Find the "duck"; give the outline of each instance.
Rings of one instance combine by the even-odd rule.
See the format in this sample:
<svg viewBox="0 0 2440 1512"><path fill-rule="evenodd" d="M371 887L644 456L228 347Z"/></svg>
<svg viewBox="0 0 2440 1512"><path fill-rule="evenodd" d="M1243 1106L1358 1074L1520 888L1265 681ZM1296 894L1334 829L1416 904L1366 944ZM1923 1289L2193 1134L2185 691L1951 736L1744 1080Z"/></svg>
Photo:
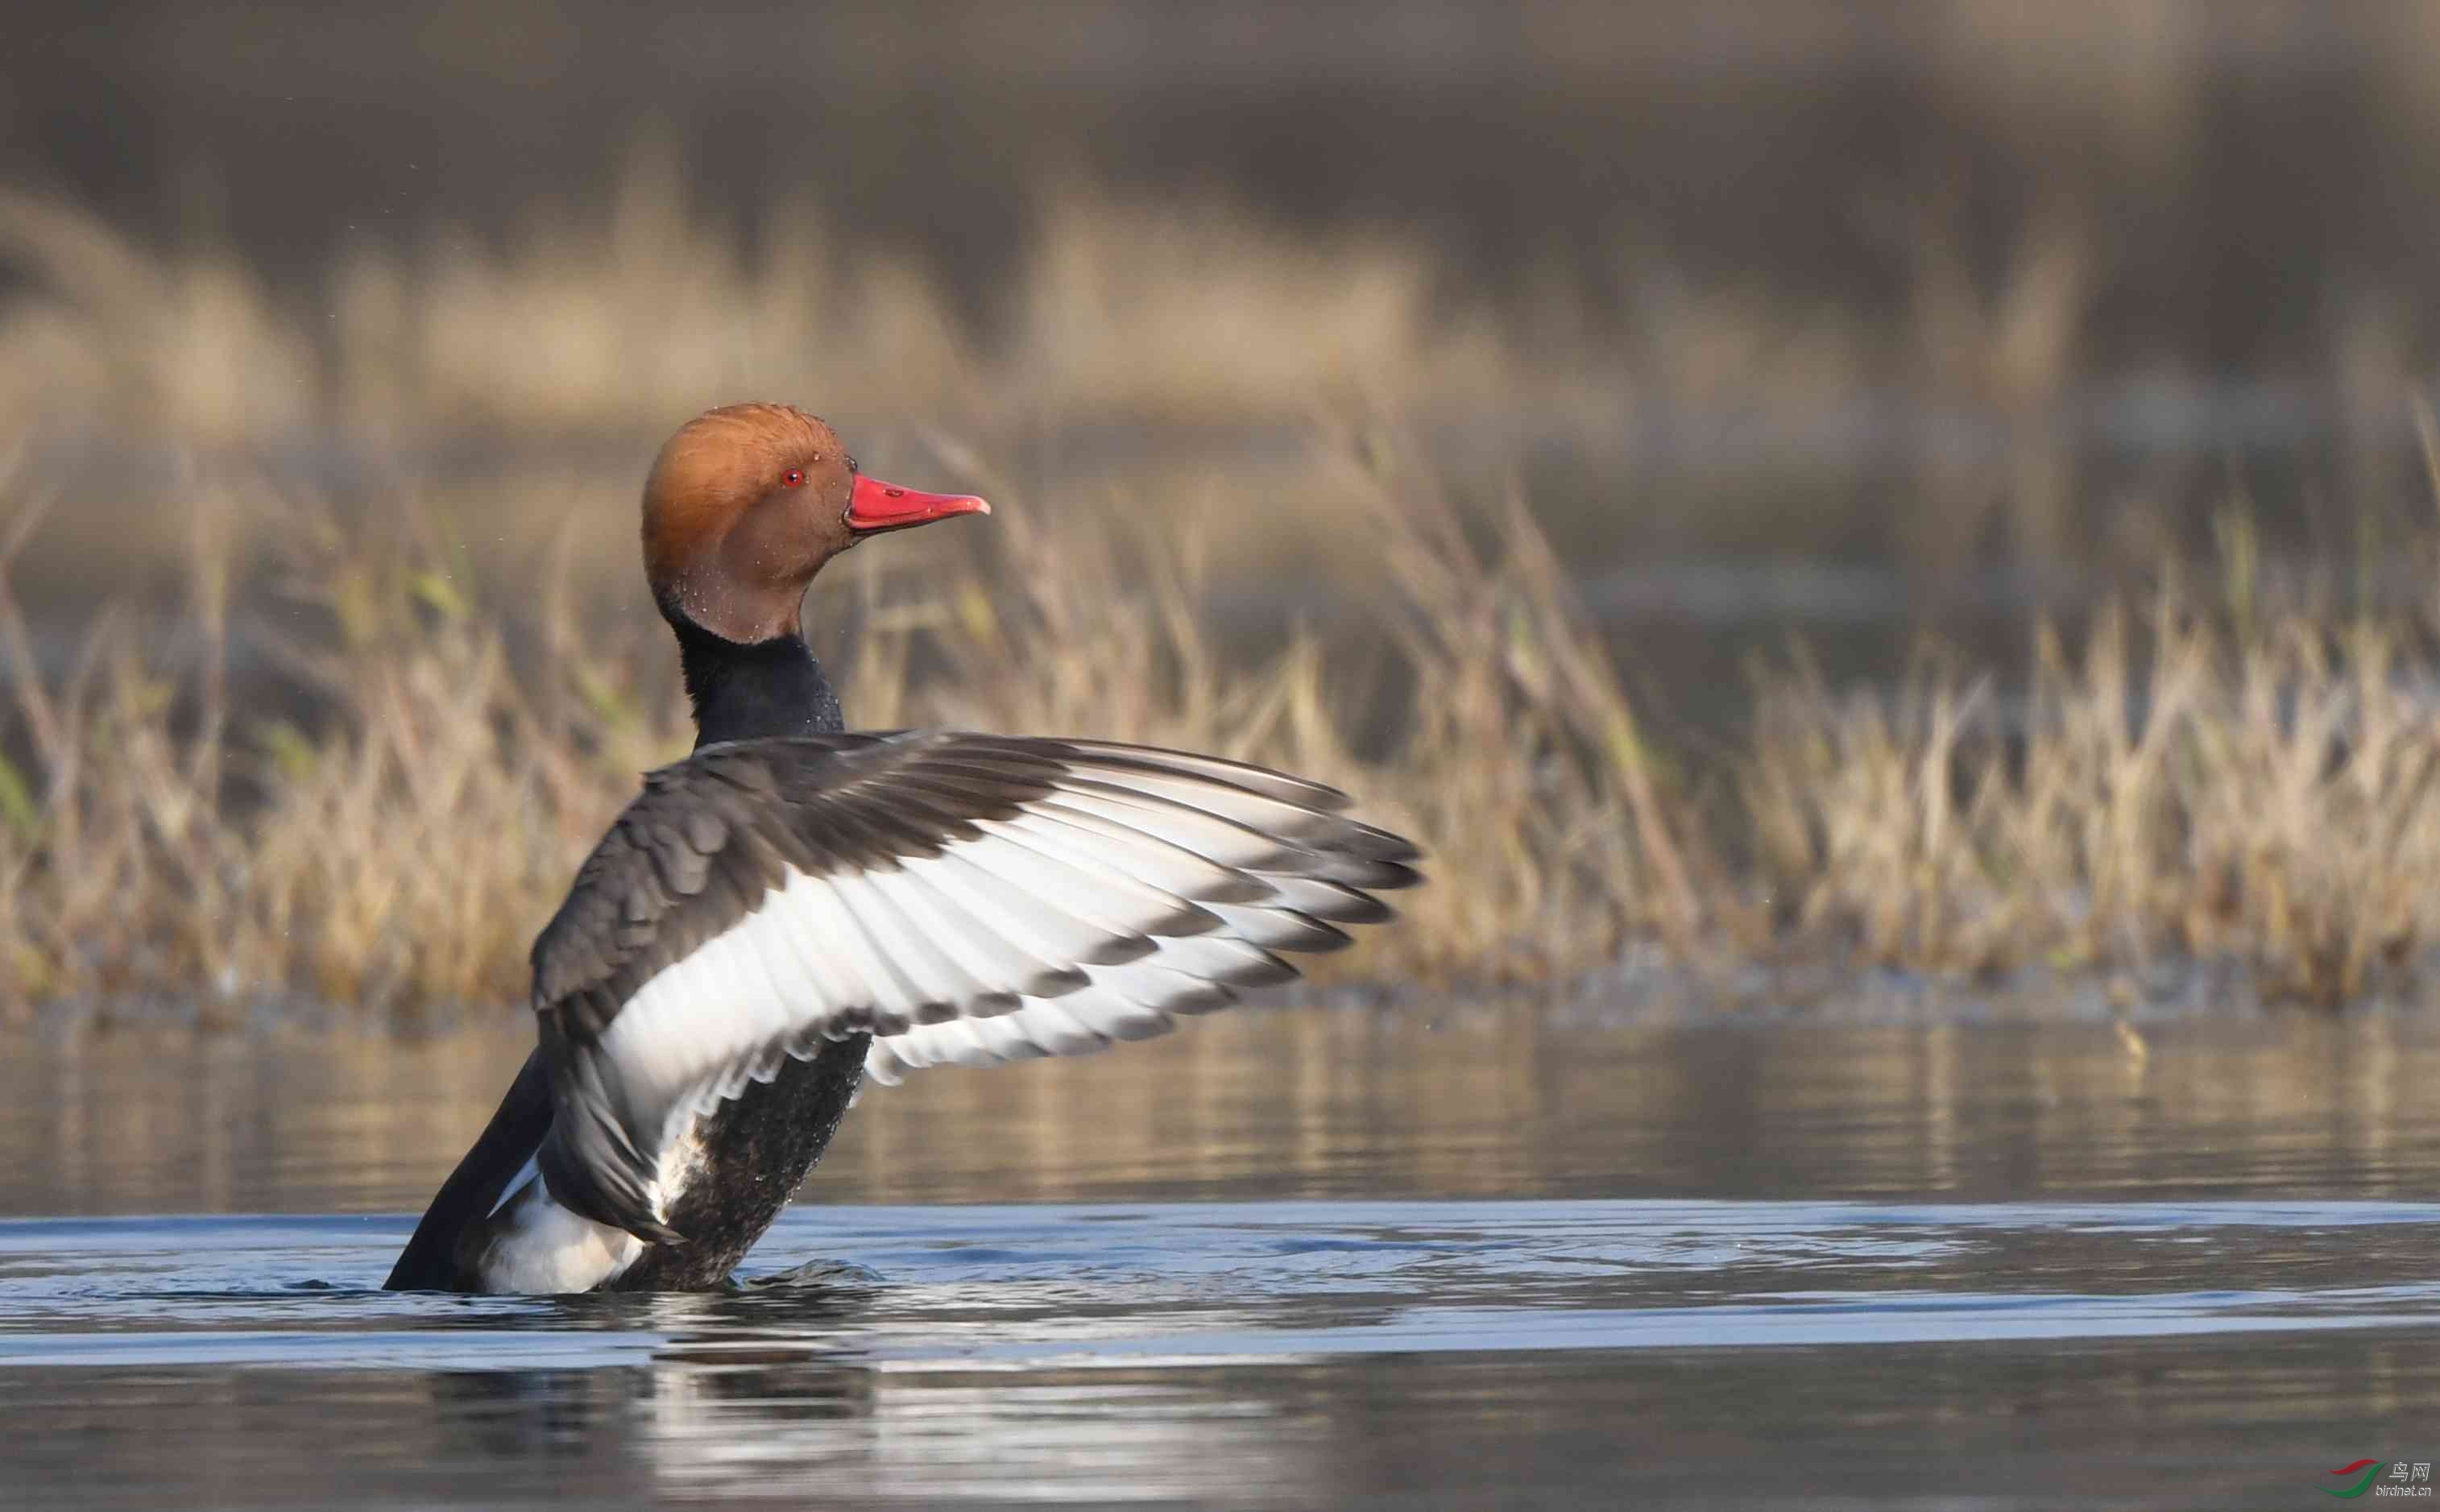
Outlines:
<svg viewBox="0 0 2440 1512"><path fill-rule="evenodd" d="M817 1162L862 1088L934 1064L992 1065L1145 1039L1299 974L1288 956L1334 950L1392 912L1378 895L1420 883L1420 851L1408 839L1351 817L1349 796L1326 784L1224 758L1105 741L947 729L849 730L839 695L801 634L802 601L826 564L872 537L992 511L978 495L922 492L866 477L828 423L790 405L755 402L712 409L682 425L655 457L642 492L641 549L649 588L674 639L697 739L687 758L652 772L585 860L530 951L535 1044L491 1119L435 1195L386 1280L386 1289L541 1294L721 1289Z"/></svg>

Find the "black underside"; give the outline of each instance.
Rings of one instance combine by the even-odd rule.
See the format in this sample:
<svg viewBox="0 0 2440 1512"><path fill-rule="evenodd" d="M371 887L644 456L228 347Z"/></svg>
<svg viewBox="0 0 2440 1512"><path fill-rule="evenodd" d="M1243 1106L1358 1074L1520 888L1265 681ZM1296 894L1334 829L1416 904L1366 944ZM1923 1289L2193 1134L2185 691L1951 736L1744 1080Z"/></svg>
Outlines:
<svg viewBox="0 0 2440 1512"><path fill-rule="evenodd" d="M633 1291L701 1290L718 1287L780 1214L830 1143L861 1079L870 1035L858 1034L823 1046L811 1061L787 1060L769 1085L749 1082L742 1094L706 1117L700 1128L707 1159L703 1173L665 1211L669 1226L687 1237L681 1244L647 1244L637 1262L601 1290Z"/></svg>

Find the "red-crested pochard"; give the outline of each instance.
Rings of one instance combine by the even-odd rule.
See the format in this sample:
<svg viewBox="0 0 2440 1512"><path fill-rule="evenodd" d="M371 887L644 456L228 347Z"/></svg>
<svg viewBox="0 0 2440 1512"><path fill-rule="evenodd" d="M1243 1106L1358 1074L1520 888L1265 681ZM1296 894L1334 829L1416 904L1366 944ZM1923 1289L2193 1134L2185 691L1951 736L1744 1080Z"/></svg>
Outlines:
<svg viewBox="0 0 2440 1512"><path fill-rule="evenodd" d="M531 950L538 1044L481 1136L440 1190L388 1278L388 1288L516 1292L699 1289L722 1285L817 1161L867 1071L888 1083L907 1068L1071 1053L1165 1032L1173 1017L1225 1007L1242 988L1294 977L1278 952L1330 950L1348 943L1338 926L1390 917L1372 892L1416 883L1409 842L1343 816L1349 799L1326 785L1212 757L1102 742L933 730L847 733L838 698L798 633L801 598L823 564L867 536L989 510L981 498L906 490L864 477L827 423L784 405L717 408L686 424L661 450L644 486L641 544L652 591L677 641L699 739L690 758L653 773L589 857Z"/></svg>

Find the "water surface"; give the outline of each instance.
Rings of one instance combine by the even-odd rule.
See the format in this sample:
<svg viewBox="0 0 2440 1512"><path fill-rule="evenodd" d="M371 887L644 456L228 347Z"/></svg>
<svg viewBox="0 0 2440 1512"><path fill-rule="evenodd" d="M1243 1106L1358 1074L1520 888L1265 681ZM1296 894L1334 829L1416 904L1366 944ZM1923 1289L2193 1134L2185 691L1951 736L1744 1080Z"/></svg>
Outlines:
<svg viewBox="0 0 2440 1512"><path fill-rule="evenodd" d="M1090 1061L936 1074L867 1097L806 1193L750 1262L759 1283L720 1297L514 1299L386 1296L375 1289L422 1199L483 1117L521 1047L495 1035L410 1043L343 1036L130 1035L0 1042L0 1132L12 1151L0 1197L0 1467L35 1505L621 1504L742 1499L834 1503L1211 1503L1254 1504L2306 1505L2356 1459L2440 1460L2440 1118L2430 1111L2440 1037L2412 1018L2192 1020L2152 1025L1574 1027L1491 1015L1349 1012L1252 1015Z"/></svg>

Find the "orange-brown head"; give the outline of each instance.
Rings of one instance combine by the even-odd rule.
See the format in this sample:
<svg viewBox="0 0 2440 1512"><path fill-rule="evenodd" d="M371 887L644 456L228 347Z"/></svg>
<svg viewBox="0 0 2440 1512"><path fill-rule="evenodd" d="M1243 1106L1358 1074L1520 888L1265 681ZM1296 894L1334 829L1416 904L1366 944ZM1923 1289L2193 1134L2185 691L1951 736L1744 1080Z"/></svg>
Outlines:
<svg viewBox="0 0 2440 1512"><path fill-rule="evenodd" d="M665 616L684 620L733 642L755 643L796 632L802 595L822 565L864 536L965 513L989 513L989 505L973 495L924 494L863 477L828 423L790 405L745 403L711 410L682 426L662 447L648 476L643 497L642 540L647 577Z"/></svg>

